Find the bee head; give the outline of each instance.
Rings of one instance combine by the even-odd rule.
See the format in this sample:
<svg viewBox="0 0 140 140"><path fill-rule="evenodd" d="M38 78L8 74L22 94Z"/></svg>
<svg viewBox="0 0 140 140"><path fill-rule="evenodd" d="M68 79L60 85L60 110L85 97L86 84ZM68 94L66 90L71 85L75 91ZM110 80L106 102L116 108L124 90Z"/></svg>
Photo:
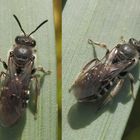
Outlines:
<svg viewBox="0 0 140 140"><path fill-rule="evenodd" d="M15 39L16 44L21 45L23 45L31 47L35 47L36 43L36 41L30 37L22 35L21 36L17 36Z"/></svg>
<svg viewBox="0 0 140 140"><path fill-rule="evenodd" d="M137 40L133 38L130 38L129 40L129 44L135 47L140 54L140 41Z"/></svg>
<svg viewBox="0 0 140 140"><path fill-rule="evenodd" d="M13 15L19 26L24 35L20 36L17 36L15 40L16 43L19 44L23 44L24 45L29 44L29 46L35 47L36 43L35 40L33 40L30 36L34 33L43 25L47 22L49 21L47 20L46 20L39 24L32 32L27 35L23 28L22 27L20 22L16 15Z"/></svg>

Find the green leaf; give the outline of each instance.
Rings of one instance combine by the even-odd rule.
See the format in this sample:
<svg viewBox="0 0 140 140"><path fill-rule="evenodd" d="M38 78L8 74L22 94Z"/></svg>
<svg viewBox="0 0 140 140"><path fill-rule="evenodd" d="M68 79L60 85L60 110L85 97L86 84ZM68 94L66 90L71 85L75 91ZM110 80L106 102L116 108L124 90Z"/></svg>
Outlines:
<svg viewBox="0 0 140 140"><path fill-rule="evenodd" d="M42 85L38 102L38 107L37 120L34 120L34 116L30 107L26 108L26 115L23 115L22 119L15 125L9 128L0 128L0 140L30 140L30 139L37 140L57 140L57 110L56 77L56 63L55 40L54 27L53 4L53 0L44 0L40 1L36 0L20 0L22 1L15 0L11 1L5 0L1 0L0 5L0 58L7 62L7 58L6 56L14 43L15 37L21 33L20 29L17 23L13 17L13 13L18 17L22 25L25 32L29 33L35 29L40 23L47 19L48 19L48 22L42 26L39 30L34 33L33 36L37 42L36 66L43 66L45 70L50 70L51 74L44 77ZM5 71L4 69L1 65L1 70Z"/></svg>
<svg viewBox="0 0 140 140"><path fill-rule="evenodd" d="M122 136L128 119L134 102L131 96L129 79L127 79L122 89L119 94L113 99L112 103L106 105L103 109L96 113L92 103L82 104L78 104L75 99L73 95L68 93L68 89L69 89L76 76L80 71L84 65L92 59L93 59L93 52L92 47L87 43L88 39L92 39L94 41L103 43L107 44L107 45L110 50L114 47L119 43L121 43L120 38L122 35L126 41L132 37L139 39L140 20L139 16L140 12L139 8L140 2L139 0L132 1L128 0L105 0L107 1L99 0L88 0L90 1L80 0L75 1L73 0L68 0L63 11L63 51L63 59L62 64L63 68L63 79L62 77L63 84L62 91L63 95L62 104L63 107L62 112L62 134L63 140L113 140L120 140ZM105 50L98 47L95 47L99 60L105 55ZM137 66L132 73L135 77L136 81L139 76L139 67ZM135 82L134 90L135 96L139 87L139 82Z"/></svg>

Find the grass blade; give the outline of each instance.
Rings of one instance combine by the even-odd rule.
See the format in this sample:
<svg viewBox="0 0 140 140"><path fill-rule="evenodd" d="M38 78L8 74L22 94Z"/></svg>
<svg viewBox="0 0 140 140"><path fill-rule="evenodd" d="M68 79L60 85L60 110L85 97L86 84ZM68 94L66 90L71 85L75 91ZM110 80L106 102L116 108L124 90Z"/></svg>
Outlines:
<svg viewBox="0 0 140 140"><path fill-rule="evenodd" d="M75 98L70 94L68 94L68 90L77 74L86 63L93 59L93 52L91 46L87 42L88 39L107 44L109 49L112 49L116 44L121 43L120 38L122 35L127 40L132 37L139 39L139 28L140 17L139 19L140 12L139 7L140 1L137 0L133 2L129 0L108 0L104 1L100 0L88 0L90 1L80 0L75 1L73 0L68 0L63 11L63 35L63 60L62 64L63 68L63 79L62 77L63 85L62 90L63 94L62 105L63 106L62 113L62 134L63 140L79 140L77 139L84 140L120 140L122 136L129 116L134 102L130 95L130 84L128 80L126 80L125 84L119 95L115 98L111 104L107 105L104 109L97 113L95 113L93 104L77 104ZM105 50L97 47L96 49L98 58L102 58L105 54ZM136 79L139 77L139 70L138 65L132 73L133 73ZM139 86L139 82L136 82L134 88L135 96Z"/></svg>
<svg viewBox="0 0 140 140"><path fill-rule="evenodd" d="M11 46L14 44L14 40L16 36L20 34L21 32L18 26L13 17L13 13L18 17L25 31L25 32L29 33L35 29L42 21L48 19L47 25L45 24L37 31L33 35L37 43L37 51L36 66L42 65L46 69L52 71L51 75L45 77L41 88L38 104L38 111L37 120L34 120L33 114L29 108L27 109L26 114L19 122L19 123L14 126L10 128L0 128L0 139L5 140L9 139L14 140L27 140L31 139L38 140L57 140L57 114L56 81L56 62L55 41L54 28L53 5L53 1L49 0L37 1L39 0L29 0L31 1L25 0L19 1L15 0L11 1L6 0L1 0L0 5L0 26L1 30L0 35L1 39L0 40L0 57L6 61L7 61L6 55ZM0 70L3 70L2 66Z"/></svg>

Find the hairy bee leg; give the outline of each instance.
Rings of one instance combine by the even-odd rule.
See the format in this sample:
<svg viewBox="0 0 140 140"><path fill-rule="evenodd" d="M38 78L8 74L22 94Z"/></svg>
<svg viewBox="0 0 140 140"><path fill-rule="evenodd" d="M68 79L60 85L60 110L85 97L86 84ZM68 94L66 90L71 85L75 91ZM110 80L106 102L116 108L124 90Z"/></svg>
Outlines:
<svg viewBox="0 0 140 140"><path fill-rule="evenodd" d="M40 90L39 86L40 88L37 76L34 75L34 77L33 75L31 79L35 79L35 107L34 118L37 119L37 115L38 105L38 98Z"/></svg>
<svg viewBox="0 0 140 140"><path fill-rule="evenodd" d="M107 45L100 43L92 41L94 40L88 39L88 43L94 47L94 45L96 45L102 48L106 49L106 55L110 52L108 48L107 49Z"/></svg>
<svg viewBox="0 0 140 140"><path fill-rule="evenodd" d="M128 73L128 77L130 81L131 87L131 93L134 100L135 100L134 89L134 78L132 74L130 73Z"/></svg>
<svg viewBox="0 0 140 140"><path fill-rule="evenodd" d="M6 73L2 71L1 73L0 71L0 81L1 79L2 76L6 76L7 74Z"/></svg>
<svg viewBox="0 0 140 140"><path fill-rule="evenodd" d="M6 74L6 73L2 71L1 73L0 71L0 79L1 81L1 77L8 74Z"/></svg>
<svg viewBox="0 0 140 140"><path fill-rule="evenodd" d="M3 62L0 58L0 62L4 65L3 66L7 71L8 66L4 60Z"/></svg>
<svg viewBox="0 0 140 140"><path fill-rule="evenodd" d="M113 99L119 92L124 82L124 79L120 79L117 84L110 93L100 105L99 103L99 106L97 110L99 110L105 105Z"/></svg>
<svg viewBox="0 0 140 140"><path fill-rule="evenodd" d="M6 76L7 74L6 73L2 71L1 73L0 71L0 84L2 80L1 81L2 76Z"/></svg>
<svg viewBox="0 0 140 140"><path fill-rule="evenodd" d="M43 73L47 75L50 75L51 73L52 72L48 70L47 72L43 67L36 67L38 68L34 68L31 73L33 74L37 71L41 71Z"/></svg>

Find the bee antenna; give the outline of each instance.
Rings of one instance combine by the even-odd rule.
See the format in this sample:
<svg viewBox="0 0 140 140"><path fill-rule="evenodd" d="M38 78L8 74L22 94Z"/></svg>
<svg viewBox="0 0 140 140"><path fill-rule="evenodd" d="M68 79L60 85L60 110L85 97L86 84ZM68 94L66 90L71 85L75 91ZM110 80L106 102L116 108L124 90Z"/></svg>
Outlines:
<svg viewBox="0 0 140 140"><path fill-rule="evenodd" d="M24 34L26 37L26 34L22 27L20 22L16 15L13 15L19 26L21 30Z"/></svg>
<svg viewBox="0 0 140 140"><path fill-rule="evenodd" d="M29 36L38 30L41 26L47 22L49 21L47 20L43 21L40 25L37 26L35 30L31 32L28 36Z"/></svg>

